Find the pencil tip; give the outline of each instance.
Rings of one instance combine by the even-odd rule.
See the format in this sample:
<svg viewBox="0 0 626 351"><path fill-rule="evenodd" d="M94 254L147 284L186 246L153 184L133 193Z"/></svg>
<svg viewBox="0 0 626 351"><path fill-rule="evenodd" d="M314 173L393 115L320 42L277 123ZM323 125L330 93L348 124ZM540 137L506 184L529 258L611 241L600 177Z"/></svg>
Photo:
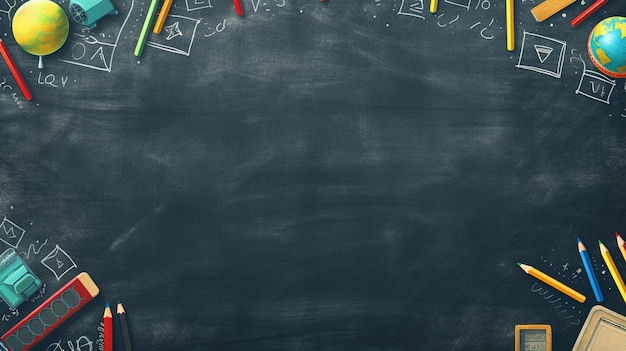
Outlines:
<svg viewBox="0 0 626 351"><path fill-rule="evenodd" d="M598 242L601 246L603 244L600 239L599 241L598 239Z"/></svg>
<svg viewBox="0 0 626 351"><path fill-rule="evenodd" d="M519 262L517 262L517 265L521 267L522 264Z"/></svg>
<svg viewBox="0 0 626 351"><path fill-rule="evenodd" d="M578 236L577 238L577 242L580 243L581 241L581 240Z"/></svg>
<svg viewBox="0 0 626 351"><path fill-rule="evenodd" d="M617 232L615 232L616 237L620 237L619 233Z"/></svg>
<svg viewBox="0 0 626 351"><path fill-rule="evenodd" d="M109 302L106 302L105 308L110 308Z"/></svg>

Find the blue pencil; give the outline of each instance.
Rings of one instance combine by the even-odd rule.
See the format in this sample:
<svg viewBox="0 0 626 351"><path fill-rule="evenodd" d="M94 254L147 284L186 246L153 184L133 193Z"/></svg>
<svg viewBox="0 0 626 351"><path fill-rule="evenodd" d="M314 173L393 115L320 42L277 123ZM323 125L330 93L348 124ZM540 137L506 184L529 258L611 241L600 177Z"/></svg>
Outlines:
<svg viewBox="0 0 626 351"><path fill-rule="evenodd" d="M586 248L580 239L581 238L577 238L578 244L578 249L586 272L597 302L603 302L604 298L602 293L596 276L589 256L587 252Z"/></svg>

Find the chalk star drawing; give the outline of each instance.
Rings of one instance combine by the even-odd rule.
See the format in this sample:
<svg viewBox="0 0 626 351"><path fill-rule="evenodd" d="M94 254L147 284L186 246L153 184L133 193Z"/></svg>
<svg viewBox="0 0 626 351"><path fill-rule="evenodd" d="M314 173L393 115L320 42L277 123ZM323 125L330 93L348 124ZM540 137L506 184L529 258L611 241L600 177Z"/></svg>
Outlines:
<svg viewBox="0 0 626 351"><path fill-rule="evenodd" d="M164 28L168 34L167 36L153 36L147 41L146 45L152 47L162 50L182 55L190 56L191 49L196 33L197 27L201 21L198 19L177 15L168 15L166 21L166 25Z"/></svg>
<svg viewBox="0 0 626 351"><path fill-rule="evenodd" d="M166 40L170 40L178 36L183 36L183 34L179 27L179 22L175 22L174 24L167 26L164 28L168 34Z"/></svg>
<svg viewBox="0 0 626 351"><path fill-rule="evenodd" d="M70 256L62 249L57 245L55 245L55 248L45 257L40 261L43 265L53 272L57 280L59 280L72 269L77 268L77 266Z"/></svg>
<svg viewBox="0 0 626 351"><path fill-rule="evenodd" d="M518 63L516 67L522 69L531 70L560 79L564 60L566 48L566 42L533 33L524 32L521 50Z"/></svg>
<svg viewBox="0 0 626 351"><path fill-rule="evenodd" d="M0 241L1 241L14 248L18 247L26 231L20 227L16 224L9 220L5 217L0 224L0 228L2 228L2 231L0 231Z"/></svg>

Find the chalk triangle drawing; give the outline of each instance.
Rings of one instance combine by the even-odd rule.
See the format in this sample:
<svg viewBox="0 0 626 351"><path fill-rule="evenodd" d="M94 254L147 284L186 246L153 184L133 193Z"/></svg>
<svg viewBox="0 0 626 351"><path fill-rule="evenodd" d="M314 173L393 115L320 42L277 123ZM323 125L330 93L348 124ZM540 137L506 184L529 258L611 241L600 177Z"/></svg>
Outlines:
<svg viewBox="0 0 626 351"><path fill-rule="evenodd" d="M534 47L537 55L541 63L544 63L553 51L554 49L548 46L541 45L535 44Z"/></svg>

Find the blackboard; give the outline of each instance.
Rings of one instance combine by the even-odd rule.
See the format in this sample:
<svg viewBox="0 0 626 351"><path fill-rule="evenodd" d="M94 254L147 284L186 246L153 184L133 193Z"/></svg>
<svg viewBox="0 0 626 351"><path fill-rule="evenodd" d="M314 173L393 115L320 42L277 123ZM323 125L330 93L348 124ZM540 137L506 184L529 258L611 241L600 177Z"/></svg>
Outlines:
<svg viewBox="0 0 626 351"><path fill-rule="evenodd" d="M13 245L47 287L13 313L4 307L1 327L6 330L79 272L88 271L100 288L101 294L37 346L35 350L95 350L101 347L100 327L105 303L124 302L135 350L513 350L515 324L551 324L555 350L570 350L594 299L576 248L577 236L586 243L607 300L601 304L625 314L625 306L602 261L596 240L605 241L621 271L626 268L615 243L615 232L625 232L626 82L599 75L586 53L587 37L597 21L622 11L619 1L610 2L576 29L568 22L590 4L576 3L539 24L529 12L539 1L515 1L515 51L506 50L505 2L489 0L441 0L437 14L428 12L428 1L400 0L242 0L245 14L238 17L230 0L175 0L162 35L151 34L140 58L132 55L150 1L112 0L119 13L103 17L92 30L73 23L67 43L38 69L37 58L22 51L12 38L9 19L21 2L0 5L3 38L33 92L33 101L24 101L7 67L1 64L0 218L4 232L21 233L19 244L3 237L2 249ZM515 262L531 264L588 296L582 305L523 273Z"/></svg>

